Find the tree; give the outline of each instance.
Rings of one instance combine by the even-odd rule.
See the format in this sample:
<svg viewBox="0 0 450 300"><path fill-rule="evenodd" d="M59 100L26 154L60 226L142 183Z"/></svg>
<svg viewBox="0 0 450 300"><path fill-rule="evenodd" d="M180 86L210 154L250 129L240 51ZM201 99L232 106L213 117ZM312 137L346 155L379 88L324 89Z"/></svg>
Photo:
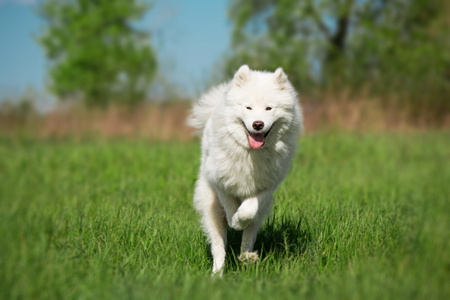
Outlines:
<svg viewBox="0 0 450 300"><path fill-rule="evenodd" d="M290 75L290 79L304 91L319 86L344 86L356 89L370 85L375 92L409 93L409 96L420 95L433 91L433 98L439 93L438 102L447 106L450 89L450 46L448 35L449 4L438 0L263 0L252 0L246 1L230 0L229 16L233 23L232 51L224 65L227 76L240 65L246 62L254 68L273 69L281 65Z"/></svg>
<svg viewBox="0 0 450 300"><path fill-rule="evenodd" d="M50 62L50 88L61 99L82 98L90 105L105 105L112 101L130 104L136 103L144 99L150 83L154 76L156 69L155 53L151 46L148 32L137 29L135 25L149 7L148 5L139 0L124 1L120 0L44 0L38 8L37 13L47 22L47 28L38 38L39 43L45 48L47 57Z"/></svg>

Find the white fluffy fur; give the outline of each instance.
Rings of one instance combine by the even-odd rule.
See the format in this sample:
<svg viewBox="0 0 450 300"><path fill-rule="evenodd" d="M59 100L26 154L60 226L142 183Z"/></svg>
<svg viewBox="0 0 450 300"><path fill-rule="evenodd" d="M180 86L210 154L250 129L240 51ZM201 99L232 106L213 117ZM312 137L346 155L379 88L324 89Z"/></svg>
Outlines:
<svg viewBox="0 0 450 300"><path fill-rule="evenodd" d="M244 65L236 73L232 81L214 88L200 98L199 102L194 106L190 124L203 132L202 145L202 157L199 177L196 184L194 199L195 208L201 213L203 227L210 241L213 260L213 273L221 271L224 267L227 225L236 230L244 230L242 242L240 259L246 262L252 262L258 260L258 254L253 251L254 242L263 220L270 210L273 202L273 193L286 175L297 144L296 136L302 131L303 117L296 93L280 67L274 73L254 71ZM257 133L251 124L256 121L264 121L264 128L259 132L268 133L263 147L256 149L251 148L249 144L249 132Z"/></svg>

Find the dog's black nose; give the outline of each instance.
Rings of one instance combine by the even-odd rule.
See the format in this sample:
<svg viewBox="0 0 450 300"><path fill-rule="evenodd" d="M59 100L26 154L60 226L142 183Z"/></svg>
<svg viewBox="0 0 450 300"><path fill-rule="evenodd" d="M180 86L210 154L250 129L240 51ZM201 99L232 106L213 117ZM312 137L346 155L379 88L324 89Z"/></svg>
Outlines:
<svg viewBox="0 0 450 300"><path fill-rule="evenodd" d="M263 129L264 125L265 124L261 121L257 121L253 122L252 126L255 130L259 131L259 130Z"/></svg>

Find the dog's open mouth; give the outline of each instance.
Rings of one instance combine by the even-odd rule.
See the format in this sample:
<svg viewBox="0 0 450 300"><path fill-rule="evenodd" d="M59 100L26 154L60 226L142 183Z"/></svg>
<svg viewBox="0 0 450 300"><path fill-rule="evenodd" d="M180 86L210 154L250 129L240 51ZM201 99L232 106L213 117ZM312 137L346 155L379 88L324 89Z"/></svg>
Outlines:
<svg viewBox="0 0 450 300"><path fill-rule="evenodd" d="M265 144L265 140L272 128L271 128L265 133L255 133L249 132L249 137L248 135L249 141L250 148L257 149L261 147Z"/></svg>

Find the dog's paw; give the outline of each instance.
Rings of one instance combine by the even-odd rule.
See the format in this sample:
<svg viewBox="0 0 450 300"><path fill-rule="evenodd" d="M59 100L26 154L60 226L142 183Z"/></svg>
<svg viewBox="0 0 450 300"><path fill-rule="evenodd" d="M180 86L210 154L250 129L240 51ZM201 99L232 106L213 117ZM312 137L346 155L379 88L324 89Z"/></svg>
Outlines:
<svg viewBox="0 0 450 300"><path fill-rule="evenodd" d="M220 268L222 269L214 270L214 268L211 274L211 277L216 278L222 278L223 276L224 268Z"/></svg>
<svg viewBox="0 0 450 300"><path fill-rule="evenodd" d="M239 260L245 264L249 264L256 263L258 260L259 262L259 256L257 252L250 252L246 251L246 252L241 253L238 258Z"/></svg>
<svg viewBox="0 0 450 300"><path fill-rule="evenodd" d="M256 198L252 198L254 199L249 199L243 202L237 211L232 218L230 226L231 227L236 230L242 230L246 228L254 219L256 217L258 209L258 203Z"/></svg>
<svg viewBox="0 0 450 300"><path fill-rule="evenodd" d="M238 217L240 216L236 213L233 217L231 222L230 227L238 231L245 229L249 224L252 220L253 219L242 219Z"/></svg>

